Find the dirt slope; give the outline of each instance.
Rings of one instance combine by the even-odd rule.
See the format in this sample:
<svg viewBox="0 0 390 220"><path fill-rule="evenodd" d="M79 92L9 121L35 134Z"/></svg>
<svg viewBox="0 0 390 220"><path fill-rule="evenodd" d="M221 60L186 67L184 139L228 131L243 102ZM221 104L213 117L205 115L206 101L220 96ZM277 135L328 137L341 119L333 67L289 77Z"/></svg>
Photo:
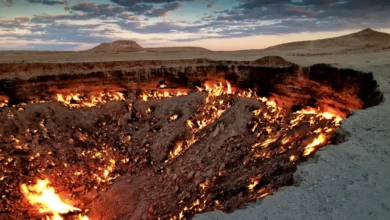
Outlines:
<svg viewBox="0 0 390 220"><path fill-rule="evenodd" d="M265 51L296 51L311 50L315 50L319 53L318 48L322 52L326 52L328 53L332 51L348 52L355 51L353 52L388 50L390 49L390 34L379 32L368 28L356 33L351 34L338 37L319 40L309 41L294 42L275 46L265 49Z"/></svg>

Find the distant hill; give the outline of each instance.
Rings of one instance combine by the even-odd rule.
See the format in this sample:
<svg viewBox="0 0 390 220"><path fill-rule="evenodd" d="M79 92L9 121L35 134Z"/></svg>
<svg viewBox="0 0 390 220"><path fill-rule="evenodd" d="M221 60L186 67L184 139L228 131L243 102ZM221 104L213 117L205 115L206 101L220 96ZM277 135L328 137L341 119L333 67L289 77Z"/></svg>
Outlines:
<svg viewBox="0 0 390 220"><path fill-rule="evenodd" d="M366 50L369 51L386 49L390 49L390 34L385 33L376 31L368 28L358 32L343 36L325 39L320 40L306 41L288 43L275 46L264 49L264 51L278 51L311 50L321 52L317 50L326 51L333 51L335 50L348 52L349 51L354 51L358 50L362 51Z"/></svg>
<svg viewBox="0 0 390 220"><path fill-rule="evenodd" d="M121 41L117 41L110 43L103 43L87 51L96 52L131 52L140 51L144 50L142 46L140 46L137 42L129 40L119 40Z"/></svg>

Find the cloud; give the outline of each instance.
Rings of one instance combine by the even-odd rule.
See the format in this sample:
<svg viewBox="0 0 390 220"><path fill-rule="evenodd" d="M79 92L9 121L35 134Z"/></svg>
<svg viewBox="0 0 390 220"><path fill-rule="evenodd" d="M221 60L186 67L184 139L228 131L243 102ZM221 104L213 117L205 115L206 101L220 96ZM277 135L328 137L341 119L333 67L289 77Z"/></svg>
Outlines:
<svg viewBox="0 0 390 220"><path fill-rule="evenodd" d="M232 16L231 18L235 19L236 18L240 20L245 19L262 19L267 18L269 19L302 17L305 16L312 18L327 18L331 17L348 18L366 18L368 14L380 13L381 14L386 13L390 11L390 1L386 1L376 0L372 1L364 0L344 1L340 0L309 0L301 1L279 0L275 0L271 1L267 0L241 0L241 4L237 7L231 10L228 14L232 15L233 13L237 11L241 12L239 16Z"/></svg>
<svg viewBox="0 0 390 220"><path fill-rule="evenodd" d="M91 18L121 18L119 17L125 18L125 16L129 16L129 15L125 9L121 7L118 7L107 4L84 3L83 3L70 6L70 10L74 12L80 12L84 13L81 16L85 16L86 19ZM76 18L77 16L79 20L81 18L76 15L78 14L73 14Z"/></svg>
<svg viewBox="0 0 390 220"><path fill-rule="evenodd" d="M26 1L33 4L40 3L38 4L51 5L62 5L68 3L64 0L28 0Z"/></svg>
<svg viewBox="0 0 390 220"><path fill-rule="evenodd" d="M192 0L111 0L111 2L115 3L118 5L127 7L131 7L138 4L155 4L172 3L177 2L194 1Z"/></svg>
<svg viewBox="0 0 390 220"><path fill-rule="evenodd" d="M133 13L137 15L143 15L149 17L161 17L165 16L171 11L172 11L176 10L184 5L180 2L190 1L194 1L192 0L112 0L110 1L116 4L116 5L121 6L124 8L128 11Z"/></svg>
<svg viewBox="0 0 390 220"><path fill-rule="evenodd" d="M165 16L171 11L177 10L179 8L183 6L183 4L182 3L174 2L175 3L170 3L166 4L159 8L155 8L151 10L150 11L145 13L144 15L148 17L158 17Z"/></svg>
<svg viewBox="0 0 390 220"><path fill-rule="evenodd" d="M12 7L14 5L14 1L16 0L2 0L2 4L6 6L7 7Z"/></svg>

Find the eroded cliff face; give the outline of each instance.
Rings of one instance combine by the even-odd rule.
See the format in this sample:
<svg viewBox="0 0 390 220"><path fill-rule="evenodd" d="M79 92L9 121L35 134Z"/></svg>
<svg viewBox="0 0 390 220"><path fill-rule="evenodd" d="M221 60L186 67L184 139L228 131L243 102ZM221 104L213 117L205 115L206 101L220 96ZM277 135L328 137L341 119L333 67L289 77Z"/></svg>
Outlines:
<svg viewBox="0 0 390 220"><path fill-rule="evenodd" d="M254 89L259 96L271 97L281 106L286 108L299 109L304 106L322 107L346 114L351 110L369 107L381 102L383 96L377 89L377 85L371 73L364 73L348 69L338 69L325 64L320 64L309 67L302 67L286 61L279 57L265 57L258 60L249 62L223 61L214 61L205 59L166 61L140 61L118 62L82 63L10 64L0 64L0 101L8 100L10 105L33 100L51 100L58 94L76 93L87 94L92 92L109 91L129 92L145 90L158 90L163 83L165 90L176 90L181 89L194 90L208 81L228 80L233 86L243 89Z"/></svg>

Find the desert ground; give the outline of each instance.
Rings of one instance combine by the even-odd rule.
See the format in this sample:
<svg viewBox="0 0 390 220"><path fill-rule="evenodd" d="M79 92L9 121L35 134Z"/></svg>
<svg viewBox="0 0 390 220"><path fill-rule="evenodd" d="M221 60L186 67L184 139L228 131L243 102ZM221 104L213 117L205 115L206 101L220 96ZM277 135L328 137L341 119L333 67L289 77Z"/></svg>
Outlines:
<svg viewBox="0 0 390 220"><path fill-rule="evenodd" d="M284 219L381 219L389 219L390 211L390 103L390 35L376 32L371 30L365 30L356 34L338 38L309 42L301 42L277 46L263 50L233 51L226 52L210 51L200 48L196 49L164 48L141 49L136 51L99 51L63 52L11 51L0 51L0 63L61 63L84 62L100 62L142 60L176 60L202 58L213 60L251 61L267 56L279 56L290 62L306 67L321 63L329 64L335 67L352 69L365 72L372 72L385 99L380 105L361 110L353 111L351 116L342 121L341 130L346 136L346 140L341 144L326 146L320 150L308 161L298 166L298 170L294 175L295 182L294 186L284 187L254 204L249 204L244 208L228 214L220 211L198 214L193 219L205 220L212 219L273 219L277 220ZM13 77L0 74L2 79Z"/></svg>

